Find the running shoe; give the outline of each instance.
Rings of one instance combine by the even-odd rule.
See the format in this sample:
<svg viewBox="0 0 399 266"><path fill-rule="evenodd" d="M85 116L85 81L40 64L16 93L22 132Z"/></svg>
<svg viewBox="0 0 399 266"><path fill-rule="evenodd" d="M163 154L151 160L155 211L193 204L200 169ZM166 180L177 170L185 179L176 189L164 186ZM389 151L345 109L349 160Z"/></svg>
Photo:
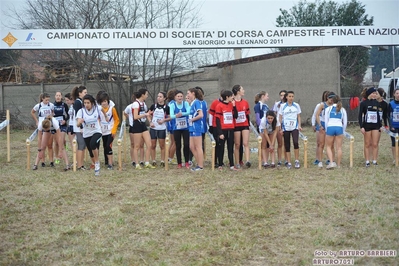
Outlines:
<svg viewBox="0 0 399 266"><path fill-rule="evenodd" d="M155 169L156 167L148 163L146 164L145 164L144 168L149 169Z"/></svg>
<svg viewBox="0 0 399 266"><path fill-rule="evenodd" d="M287 169L291 169L292 167L291 163L288 163L287 161L286 165Z"/></svg>
<svg viewBox="0 0 399 266"><path fill-rule="evenodd" d="M182 164L178 164L177 168L180 169L182 168Z"/></svg>
<svg viewBox="0 0 399 266"><path fill-rule="evenodd" d="M54 167L54 162L50 162L50 167Z"/></svg>
<svg viewBox="0 0 399 266"><path fill-rule="evenodd" d="M33 165L32 170L37 170L38 168L38 166L37 165Z"/></svg>
<svg viewBox="0 0 399 266"><path fill-rule="evenodd" d="M295 169L299 169L300 168L300 164L298 160L296 160L295 163Z"/></svg>
<svg viewBox="0 0 399 266"><path fill-rule="evenodd" d="M319 168L323 168L323 163L320 161L319 160L318 166Z"/></svg>
<svg viewBox="0 0 399 266"><path fill-rule="evenodd" d="M153 161L152 164L154 167L157 165L156 161Z"/></svg>
<svg viewBox="0 0 399 266"><path fill-rule="evenodd" d="M46 167L46 165L43 161L41 164L42 167Z"/></svg>
<svg viewBox="0 0 399 266"><path fill-rule="evenodd" d="M161 161L160 164L161 167L165 167L165 162Z"/></svg>
<svg viewBox="0 0 399 266"><path fill-rule="evenodd" d="M135 169L138 170L142 170L143 169L140 164L136 164Z"/></svg>
<svg viewBox="0 0 399 266"><path fill-rule="evenodd" d="M60 159L56 158L54 161L55 164L60 164Z"/></svg>
<svg viewBox="0 0 399 266"><path fill-rule="evenodd" d="M201 171L204 169L201 167L197 166L193 168L191 168L191 171Z"/></svg>
<svg viewBox="0 0 399 266"><path fill-rule="evenodd" d="M141 167L144 167L145 166L143 161L141 161L140 164Z"/></svg>
<svg viewBox="0 0 399 266"><path fill-rule="evenodd" d="M366 168L370 167L370 163L368 162L366 162L365 166Z"/></svg>
<svg viewBox="0 0 399 266"><path fill-rule="evenodd" d="M281 167L282 164L280 160L277 164L277 167Z"/></svg>
<svg viewBox="0 0 399 266"><path fill-rule="evenodd" d="M334 169L334 168L333 164L330 164L326 166L327 171L328 170L330 170Z"/></svg>
<svg viewBox="0 0 399 266"><path fill-rule="evenodd" d="M230 170L235 171L240 171L240 169L235 167L236 166L232 166L231 165Z"/></svg>
<svg viewBox="0 0 399 266"><path fill-rule="evenodd" d="M185 165L186 168L189 169L190 169L190 165L189 162L186 162Z"/></svg>
<svg viewBox="0 0 399 266"><path fill-rule="evenodd" d="M112 165L108 165L107 168L109 170L113 170L113 166Z"/></svg>
<svg viewBox="0 0 399 266"><path fill-rule="evenodd" d="M270 167L270 164L268 163L266 163L262 166L266 169Z"/></svg>
<svg viewBox="0 0 399 266"><path fill-rule="evenodd" d="M313 164L315 165L319 165L320 163L320 161L316 159Z"/></svg>
<svg viewBox="0 0 399 266"><path fill-rule="evenodd" d="M275 163L271 163L270 166L271 168L275 168L275 166L276 168Z"/></svg>
<svg viewBox="0 0 399 266"><path fill-rule="evenodd" d="M249 168L251 167L251 164L248 160L245 164L246 167Z"/></svg>
<svg viewBox="0 0 399 266"><path fill-rule="evenodd" d="M326 160L326 163L324 164L329 165L330 164L330 160Z"/></svg>

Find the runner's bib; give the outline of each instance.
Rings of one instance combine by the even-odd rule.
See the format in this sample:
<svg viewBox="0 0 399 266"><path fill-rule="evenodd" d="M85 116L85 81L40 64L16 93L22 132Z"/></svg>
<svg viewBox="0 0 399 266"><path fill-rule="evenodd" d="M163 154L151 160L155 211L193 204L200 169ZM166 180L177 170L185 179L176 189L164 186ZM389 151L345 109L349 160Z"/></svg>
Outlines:
<svg viewBox="0 0 399 266"><path fill-rule="evenodd" d="M236 120L237 123L243 123L247 120L246 119L245 111L239 111L238 114L238 116Z"/></svg>
<svg viewBox="0 0 399 266"><path fill-rule="evenodd" d="M393 122L399 122L399 112L393 112L392 115Z"/></svg>
<svg viewBox="0 0 399 266"><path fill-rule="evenodd" d="M284 122L284 127L286 131L291 131L296 129L296 120L287 118L285 118L283 122Z"/></svg>
<svg viewBox="0 0 399 266"><path fill-rule="evenodd" d="M232 112L227 112L223 113L223 120L225 125L229 124L233 124L233 116Z"/></svg>
<svg viewBox="0 0 399 266"><path fill-rule="evenodd" d="M192 118L194 117L191 115L190 114L188 120L189 118L189 126L192 127L193 125Z"/></svg>
<svg viewBox="0 0 399 266"><path fill-rule="evenodd" d="M377 117L378 115L376 111L368 111L367 114L367 123L377 123L378 119Z"/></svg>
<svg viewBox="0 0 399 266"><path fill-rule="evenodd" d="M180 130L182 129L186 129L187 127L187 121L186 117L178 117L180 118L176 118L176 129Z"/></svg>

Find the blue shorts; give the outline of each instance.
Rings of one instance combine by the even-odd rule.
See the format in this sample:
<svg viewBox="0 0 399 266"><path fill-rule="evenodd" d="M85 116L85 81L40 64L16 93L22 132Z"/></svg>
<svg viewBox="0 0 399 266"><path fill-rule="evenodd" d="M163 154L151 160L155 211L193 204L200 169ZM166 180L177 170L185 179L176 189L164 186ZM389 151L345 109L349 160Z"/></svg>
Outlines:
<svg viewBox="0 0 399 266"><path fill-rule="evenodd" d="M196 137L201 136L201 138L203 133L201 132L190 132L190 137Z"/></svg>
<svg viewBox="0 0 399 266"><path fill-rule="evenodd" d="M316 131L319 131L320 129L319 123L318 125L317 123L315 127Z"/></svg>
<svg viewBox="0 0 399 266"><path fill-rule="evenodd" d="M326 135L331 136L338 136L343 134L343 128L338 126L331 126L327 128Z"/></svg>

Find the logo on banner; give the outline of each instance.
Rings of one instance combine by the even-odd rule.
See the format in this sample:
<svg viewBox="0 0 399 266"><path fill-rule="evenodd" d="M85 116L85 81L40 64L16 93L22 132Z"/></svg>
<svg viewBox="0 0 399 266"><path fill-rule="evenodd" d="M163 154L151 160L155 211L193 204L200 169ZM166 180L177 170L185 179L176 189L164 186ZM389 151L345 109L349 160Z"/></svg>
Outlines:
<svg viewBox="0 0 399 266"><path fill-rule="evenodd" d="M2 40L6 43L7 43L7 44L10 48L18 39L16 38L9 32L6 37L5 36Z"/></svg>
<svg viewBox="0 0 399 266"><path fill-rule="evenodd" d="M25 41L35 41L36 39L32 37L33 35L33 33L29 33Z"/></svg>

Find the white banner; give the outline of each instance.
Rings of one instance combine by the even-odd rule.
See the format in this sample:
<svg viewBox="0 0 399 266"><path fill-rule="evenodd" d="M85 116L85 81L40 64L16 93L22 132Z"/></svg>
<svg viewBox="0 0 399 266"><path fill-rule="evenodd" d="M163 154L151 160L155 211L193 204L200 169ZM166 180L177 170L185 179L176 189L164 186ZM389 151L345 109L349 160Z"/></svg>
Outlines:
<svg viewBox="0 0 399 266"><path fill-rule="evenodd" d="M163 49L167 48L186 49L221 48L261 48L284 47L329 46L399 45L399 27L346 26L344 27L305 27L283 28L247 29L170 29L89 29L77 30L63 29L41 30L24 30L0 31L1 42L0 49L125 49Z"/></svg>

